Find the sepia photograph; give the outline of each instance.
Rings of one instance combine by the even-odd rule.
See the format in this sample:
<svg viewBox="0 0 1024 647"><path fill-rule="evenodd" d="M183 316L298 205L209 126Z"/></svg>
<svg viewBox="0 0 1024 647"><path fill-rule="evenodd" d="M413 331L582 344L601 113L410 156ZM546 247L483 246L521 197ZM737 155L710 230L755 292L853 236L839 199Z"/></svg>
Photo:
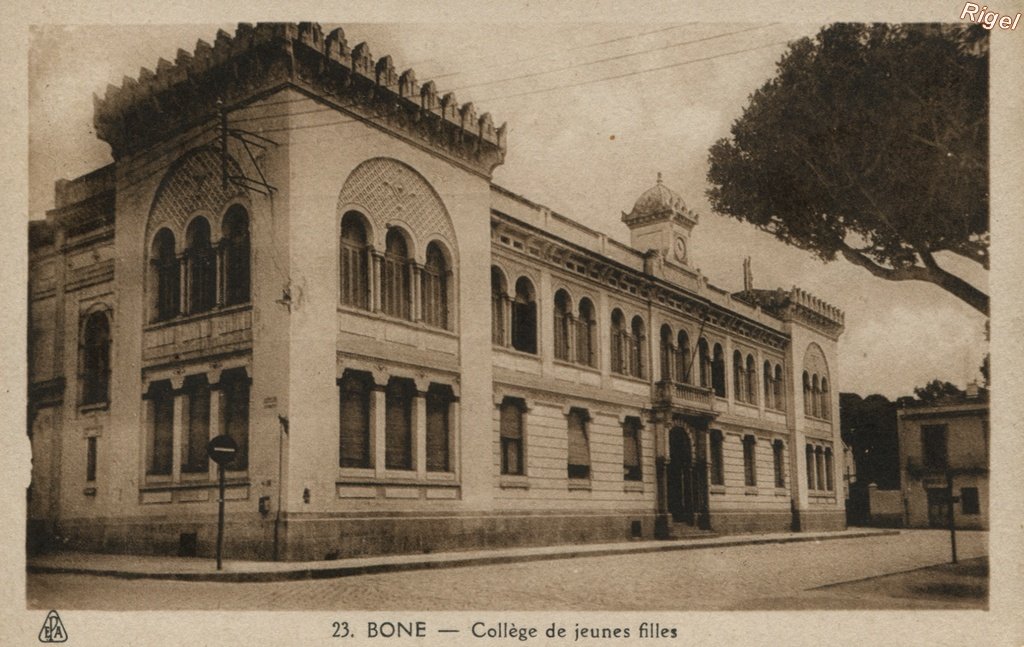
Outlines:
<svg viewBox="0 0 1024 647"><path fill-rule="evenodd" d="M1001 505L998 483L1020 475L1016 417L989 414L1019 388L996 339L1020 333L1020 282L998 241L1001 281L989 280L993 220L1020 239L1019 205L998 196L1001 186L1020 188L1021 98L1004 95L999 69L1021 51L1020 7L928 2L927 19L851 12L662 15L645 2L615 19L558 6L551 16L453 17L454 2L435 13L321 11L330 21L246 21L252 10L173 20L41 20L24 25L25 206L10 224L25 263L4 280L24 319L6 325L21 365L11 443L10 552L18 578L5 628L16 644L647 644L775 644L756 617L822 624L815 612L844 612L841 623L906 622L895 644L1021 644L1022 627L994 612L1020 600L993 597L998 578L1020 578L1019 555L999 573L997 528L1020 540L1019 493ZM737 627L716 627L707 612L791 612L781 615L735 614ZM202 633L218 617L250 633ZM102 617L139 621L114 634Z"/></svg>

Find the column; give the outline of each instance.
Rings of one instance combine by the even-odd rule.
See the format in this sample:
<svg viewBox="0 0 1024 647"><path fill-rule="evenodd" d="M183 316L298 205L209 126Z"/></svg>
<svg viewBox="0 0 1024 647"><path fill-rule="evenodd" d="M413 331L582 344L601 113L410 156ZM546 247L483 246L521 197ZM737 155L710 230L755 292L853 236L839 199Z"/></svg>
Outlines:
<svg viewBox="0 0 1024 647"><path fill-rule="evenodd" d="M418 383L413 405L413 430L414 468L418 477L423 478L427 473L426 460L426 391L420 389Z"/></svg>
<svg viewBox="0 0 1024 647"><path fill-rule="evenodd" d="M422 295L422 270L421 266L414 262L410 262L410 268L411 284L410 288L411 302L409 305L410 309L410 319L415 322L420 322L423 320Z"/></svg>
<svg viewBox="0 0 1024 647"><path fill-rule="evenodd" d="M503 303L502 314L504 322L503 331L503 341L502 346L506 348L511 347L512 320L513 298L506 294L502 295Z"/></svg>
<svg viewBox="0 0 1024 647"><path fill-rule="evenodd" d="M566 358L568 362L585 363L584 359L577 357L578 353L577 342L577 320L571 313L566 319L566 340L567 346Z"/></svg>
<svg viewBox="0 0 1024 647"><path fill-rule="evenodd" d="M218 308L223 307L226 301L226 287L227 282L226 275L226 262L225 245L222 241L214 247L216 282L215 306Z"/></svg>
<svg viewBox="0 0 1024 647"><path fill-rule="evenodd" d="M186 431L185 424L188 402L188 395L181 393L176 387L175 391L173 407L172 444L172 481L176 483L180 481L181 469L181 454L183 446L183 435Z"/></svg>
<svg viewBox="0 0 1024 647"><path fill-rule="evenodd" d="M179 254L177 257L179 265L179 314L183 315L188 314L188 298L189 294L188 283L189 274L188 269L188 258L186 254Z"/></svg>
<svg viewBox="0 0 1024 647"><path fill-rule="evenodd" d="M385 472L386 454L386 401L385 384L375 384L372 391L370 421L372 432L375 474L376 478L382 478Z"/></svg>
<svg viewBox="0 0 1024 647"><path fill-rule="evenodd" d="M667 354L667 358L666 367L667 375L661 376L661 378L670 382L674 382L678 376L679 363L678 348L673 344L669 343L665 351Z"/></svg>
<svg viewBox="0 0 1024 647"><path fill-rule="evenodd" d="M370 262L371 273L370 282L371 286L370 303L370 309L374 312L380 312L382 308L382 284L383 262L383 256L375 251L370 251Z"/></svg>

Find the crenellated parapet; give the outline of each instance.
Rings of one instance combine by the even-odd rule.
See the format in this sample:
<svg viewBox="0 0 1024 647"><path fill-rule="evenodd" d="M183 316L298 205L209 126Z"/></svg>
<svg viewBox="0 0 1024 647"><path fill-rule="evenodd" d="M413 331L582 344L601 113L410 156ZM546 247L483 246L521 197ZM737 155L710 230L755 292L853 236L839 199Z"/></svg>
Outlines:
<svg viewBox="0 0 1024 647"><path fill-rule="evenodd" d="M763 310L784 320L797 320L821 330L830 336L837 337L845 328L845 315L843 311L800 288L794 286L788 291L779 288L775 290L752 289L736 293L732 295L737 299L759 306Z"/></svg>
<svg viewBox="0 0 1024 647"><path fill-rule="evenodd" d="M142 68L136 78L125 77L120 86L109 85L103 97L94 95L94 123L98 136L111 145L115 159L137 152L174 134L204 124L214 125L220 100L229 112L286 87L293 87L339 112L347 113L428 146L488 175L505 159L507 126L496 127L489 112L478 116L473 103L459 105L453 93L440 95L432 80L420 85L412 68L399 73L390 55L375 60L366 42L350 48L341 27L325 35L318 23L240 23L233 36L219 29L212 45L199 39L192 53L179 49L173 63L161 58L153 70ZM278 116L287 117L287 109L279 109Z"/></svg>

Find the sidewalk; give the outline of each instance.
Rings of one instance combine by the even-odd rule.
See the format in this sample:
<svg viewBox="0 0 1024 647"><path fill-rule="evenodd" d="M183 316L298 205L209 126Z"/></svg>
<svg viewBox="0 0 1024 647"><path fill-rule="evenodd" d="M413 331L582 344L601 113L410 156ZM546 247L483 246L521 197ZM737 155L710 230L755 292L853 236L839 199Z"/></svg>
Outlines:
<svg viewBox="0 0 1024 647"><path fill-rule="evenodd" d="M304 562L283 562L223 560L223 570L217 572L213 558L192 558L122 555L70 552L30 556L26 562L29 573L83 574L134 579L142 578L191 581L260 582L328 578L395 571L481 565L583 557L731 547L736 546L835 540L900 534L895 530L858 529L834 532L757 534L663 541L654 540L613 543L516 548L406 555L387 555Z"/></svg>

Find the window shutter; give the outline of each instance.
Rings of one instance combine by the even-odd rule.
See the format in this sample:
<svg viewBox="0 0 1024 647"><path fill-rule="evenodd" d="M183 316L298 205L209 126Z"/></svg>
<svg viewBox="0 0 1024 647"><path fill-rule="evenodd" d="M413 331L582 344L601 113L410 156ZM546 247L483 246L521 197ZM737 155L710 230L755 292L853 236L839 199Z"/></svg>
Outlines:
<svg viewBox="0 0 1024 647"><path fill-rule="evenodd" d="M585 427L585 419L583 414L577 410L572 410L569 415L568 420L568 461L570 465L590 466L590 461L589 450Z"/></svg>
<svg viewBox="0 0 1024 647"><path fill-rule="evenodd" d="M370 454L370 425L369 406L370 390L366 379L349 375L343 378L340 388L340 467L372 467L372 460Z"/></svg>
<svg viewBox="0 0 1024 647"><path fill-rule="evenodd" d="M408 387L402 381L393 381L388 386L386 397L386 419L385 450L386 456L385 465L386 469L397 469L408 470L413 469L412 451L411 398Z"/></svg>
<svg viewBox="0 0 1024 647"><path fill-rule="evenodd" d="M449 407L450 399L440 392L430 392L427 397L426 403L427 415L426 433L427 471L444 472L450 471L449 460Z"/></svg>
<svg viewBox="0 0 1024 647"><path fill-rule="evenodd" d="M518 440L522 438L522 412L520 406L513 402L502 402L500 418L500 437Z"/></svg>
<svg viewBox="0 0 1024 647"><path fill-rule="evenodd" d="M189 394L189 414L186 446L182 448L182 470L186 472L203 472L209 469L206 447L209 437L210 393L208 384L203 381L195 383Z"/></svg>

